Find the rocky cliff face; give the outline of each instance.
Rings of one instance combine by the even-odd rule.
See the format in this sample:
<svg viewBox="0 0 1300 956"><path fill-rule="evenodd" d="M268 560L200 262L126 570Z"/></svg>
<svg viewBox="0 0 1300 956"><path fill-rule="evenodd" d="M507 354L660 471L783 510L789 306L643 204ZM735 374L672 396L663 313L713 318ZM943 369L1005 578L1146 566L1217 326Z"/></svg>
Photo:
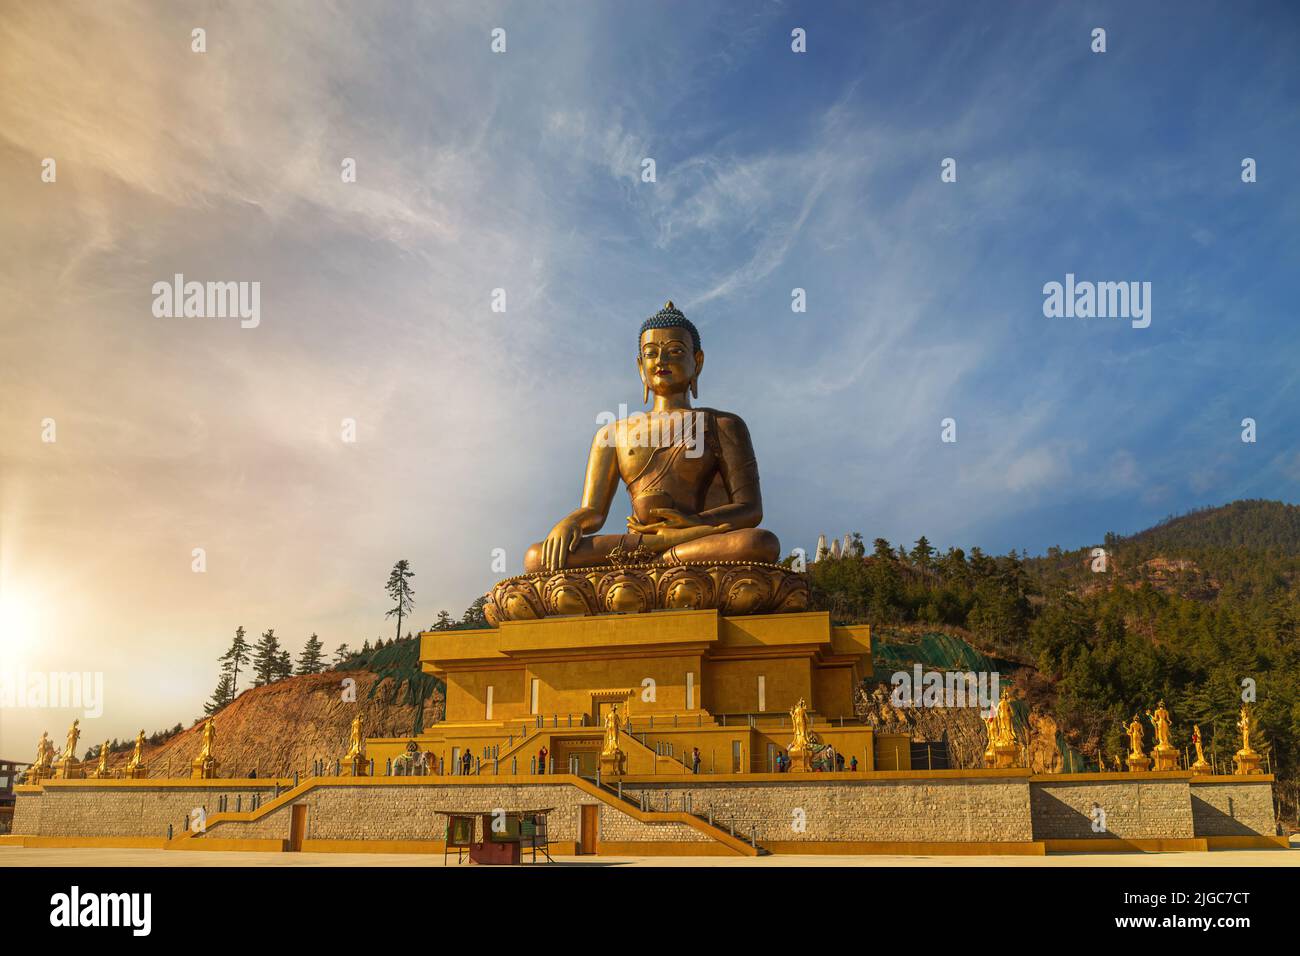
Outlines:
<svg viewBox="0 0 1300 956"><path fill-rule="evenodd" d="M255 767L259 777L307 772L318 757L332 763L347 752L352 721L360 708L366 737L410 736L420 708L424 725L442 717L443 696L437 691L419 703L412 703L394 679L365 670L337 671L289 678L243 692L215 716L215 751L221 776L247 777ZM151 778L189 776L191 761L202 747L202 721L159 745L144 750ZM110 756L110 770L124 767L131 755L130 749ZM355 702L344 701L344 678L355 680Z"/></svg>

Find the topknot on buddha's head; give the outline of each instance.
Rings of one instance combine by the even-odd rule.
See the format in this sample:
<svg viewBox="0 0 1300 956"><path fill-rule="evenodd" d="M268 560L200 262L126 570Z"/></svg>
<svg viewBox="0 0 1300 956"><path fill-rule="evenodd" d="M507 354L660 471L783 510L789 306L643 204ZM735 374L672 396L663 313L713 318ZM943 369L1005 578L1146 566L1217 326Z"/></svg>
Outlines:
<svg viewBox="0 0 1300 956"><path fill-rule="evenodd" d="M638 342L647 330L670 328L682 328L690 333L693 344L693 350L697 352L701 351L700 337L697 329L670 300L665 304L664 308L643 322L638 335Z"/></svg>

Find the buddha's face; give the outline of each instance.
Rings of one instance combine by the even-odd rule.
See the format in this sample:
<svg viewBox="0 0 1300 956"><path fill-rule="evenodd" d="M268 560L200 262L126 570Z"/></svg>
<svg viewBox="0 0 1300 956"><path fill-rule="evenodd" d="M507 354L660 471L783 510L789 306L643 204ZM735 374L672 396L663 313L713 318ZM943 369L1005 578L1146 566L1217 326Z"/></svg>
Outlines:
<svg viewBox="0 0 1300 956"><path fill-rule="evenodd" d="M638 365L642 380L655 395L679 394L687 390L702 368L704 356L702 351L693 351L691 334L684 328L648 329L641 337Z"/></svg>

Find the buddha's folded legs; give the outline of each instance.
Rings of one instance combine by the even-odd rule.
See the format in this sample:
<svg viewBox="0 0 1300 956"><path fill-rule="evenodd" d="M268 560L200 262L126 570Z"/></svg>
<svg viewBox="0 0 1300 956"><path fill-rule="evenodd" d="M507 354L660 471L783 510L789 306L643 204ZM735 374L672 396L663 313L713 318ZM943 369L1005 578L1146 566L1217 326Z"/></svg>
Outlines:
<svg viewBox="0 0 1300 956"><path fill-rule="evenodd" d="M780 543L773 533L760 528L743 528L709 535L679 544L669 550L655 554L648 546L650 536L601 534L586 536L567 554L565 568L579 568L609 565L616 562L638 563L656 560L663 564L704 563L715 561L741 561L761 563L775 563L780 557ZM531 545L525 555L524 566L526 573L546 570L543 561L544 541Z"/></svg>

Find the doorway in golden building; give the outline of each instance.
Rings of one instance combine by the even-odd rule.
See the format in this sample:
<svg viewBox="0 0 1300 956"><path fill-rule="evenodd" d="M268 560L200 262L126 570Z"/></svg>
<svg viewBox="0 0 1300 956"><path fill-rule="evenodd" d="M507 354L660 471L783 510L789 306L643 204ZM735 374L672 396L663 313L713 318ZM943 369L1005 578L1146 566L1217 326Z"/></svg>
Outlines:
<svg viewBox="0 0 1300 956"><path fill-rule="evenodd" d="M585 804L580 806L580 817L579 838L577 852L581 855L591 855L597 852L600 806L593 804Z"/></svg>
<svg viewBox="0 0 1300 956"><path fill-rule="evenodd" d="M305 838L308 806L304 803L298 803L291 806L291 821L289 843L288 850L294 852L301 851L303 842Z"/></svg>

